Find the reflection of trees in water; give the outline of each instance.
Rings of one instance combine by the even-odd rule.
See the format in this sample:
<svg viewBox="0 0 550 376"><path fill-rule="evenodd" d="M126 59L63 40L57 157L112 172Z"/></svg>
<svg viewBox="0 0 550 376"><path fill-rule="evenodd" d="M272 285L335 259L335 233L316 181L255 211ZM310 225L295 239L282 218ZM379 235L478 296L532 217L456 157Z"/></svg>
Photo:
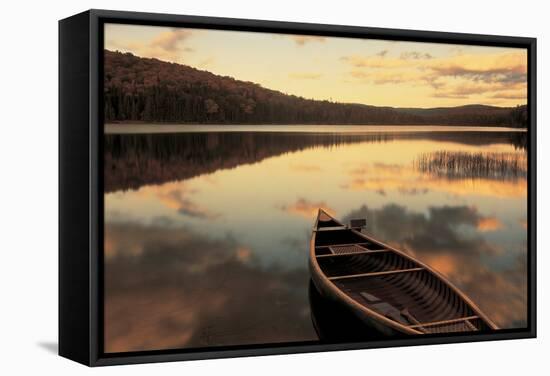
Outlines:
<svg viewBox="0 0 550 376"><path fill-rule="evenodd" d="M526 178L527 174L527 157L525 153L503 152L499 153L495 152L479 152L473 153L465 152L443 151L428 153L424 153L415 159L414 164L415 168L422 172L444 178L453 179L478 178L499 179L497 180Z"/></svg>
<svg viewBox="0 0 550 376"><path fill-rule="evenodd" d="M508 134L509 143L513 145L515 149L526 150L527 150L528 140L528 133L526 132L512 132Z"/></svg>
<svg viewBox="0 0 550 376"><path fill-rule="evenodd" d="M426 139L436 141L455 142L474 145L484 145L494 143L511 143L515 134L486 132L457 132L375 133L363 134L341 133L238 132L212 132L206 133L154 134L110 134L104 136L104 173L105 191L110 192L119 190L136 189L144 185L164 183L170 181L187 179L203 174L236 167L240 165L255 163L269 157L316 147L336 147L347 144L363 142L387 142L399 139Z"/></svg>
<svg viewBox="0 0 550 376"><path fill-rule="evenodd" d="M362 142L385 142L392 138L387 134L368 134L364 135L342 134L308 134L259 132L255 133L219 132L209 133L118 135L106 135L104 139L105 185L106 192L124 189L136 189L144 185L186 179L203 174L236 167L240 165L255 163L269 157L316 147L337 147L343 144Z"/></svg>

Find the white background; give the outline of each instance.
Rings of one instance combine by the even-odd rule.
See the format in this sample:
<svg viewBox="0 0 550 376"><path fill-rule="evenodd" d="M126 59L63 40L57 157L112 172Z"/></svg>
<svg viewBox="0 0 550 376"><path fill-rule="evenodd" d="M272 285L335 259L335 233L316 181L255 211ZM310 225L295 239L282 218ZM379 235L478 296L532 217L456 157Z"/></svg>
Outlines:
<svg viewBox="0 0 550 376"><path fill-rule="evenodd" d="M93 373L139 375L152 373L198 375L217 374L272 375L306 373L321 375L365 374L402 375L529 374L547 374L549 367L548 315L549 273L544 268L548 263L548 202L549 180L544 171L550 162L545 145L549 140L548 112L546 106L550 105L546 90L548 86L550 22L544 1L484 1L358 0L354 1L244 0L201 0L179 1L152 0L110 1L52 2L4 1L1 22L0 117L1 217L0 324L0 373L4 375L28 374L76 375ZM539 339L338 352L127 366L90 369L55 355L57 339L57 171L57 20L90 8L97 8L260 19L491 34L538 37L538 191L538 272L538 301Z"/></svg>

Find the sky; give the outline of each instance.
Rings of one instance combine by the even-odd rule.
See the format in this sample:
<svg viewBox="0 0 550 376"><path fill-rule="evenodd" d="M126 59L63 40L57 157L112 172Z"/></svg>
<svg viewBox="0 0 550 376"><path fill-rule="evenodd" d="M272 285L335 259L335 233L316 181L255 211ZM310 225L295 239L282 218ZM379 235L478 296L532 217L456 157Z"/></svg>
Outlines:
<svg viewBox="0 0 550 376"><path fill-rule="evenodd" d="M312 99L395 107L432 107L480 104L503 106L515 106L527 103L527 49L410 42L265 33L115 24L106 24L105 29L105 48L114 51L130 52L135 55L188 65L220 75L257 83L267 88Z"/></svg>

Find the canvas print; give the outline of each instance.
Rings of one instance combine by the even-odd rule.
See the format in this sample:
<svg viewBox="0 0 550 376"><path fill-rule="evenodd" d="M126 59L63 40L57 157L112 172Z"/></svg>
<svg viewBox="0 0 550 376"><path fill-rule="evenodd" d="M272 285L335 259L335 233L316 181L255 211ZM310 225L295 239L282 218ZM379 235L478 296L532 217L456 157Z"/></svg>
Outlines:
<svg viewBox="0 0 550 376"><path fill-rule="evenodd" d="M236 346L361 342L429 336L449 336L527 328L528 313L527 184L528 170L527 49L518 48L156 26L107 23L104 27L102 104L104 112L103 159L104 199L102 345L105 353L226 348Z"/></svg>

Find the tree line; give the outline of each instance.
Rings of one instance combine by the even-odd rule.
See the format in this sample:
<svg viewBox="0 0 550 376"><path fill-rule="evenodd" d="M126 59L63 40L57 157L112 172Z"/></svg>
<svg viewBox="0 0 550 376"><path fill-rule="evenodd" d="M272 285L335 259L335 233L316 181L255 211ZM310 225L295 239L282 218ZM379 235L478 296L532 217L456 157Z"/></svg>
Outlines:
<svg viewBox="0 0 550 376"><path fill-rule="evenodd" d="M522 127L527 125L526 107L506 108L483 106L468 106L436 111L417 109L410 110L307 99L264 88L255 83L240 81L230 77L217 75L187 66L153 59L136 57L132 54L104 50L104 114L106 122L127 121L231 124L437 124L460 125L504 125Z"/></svg>

